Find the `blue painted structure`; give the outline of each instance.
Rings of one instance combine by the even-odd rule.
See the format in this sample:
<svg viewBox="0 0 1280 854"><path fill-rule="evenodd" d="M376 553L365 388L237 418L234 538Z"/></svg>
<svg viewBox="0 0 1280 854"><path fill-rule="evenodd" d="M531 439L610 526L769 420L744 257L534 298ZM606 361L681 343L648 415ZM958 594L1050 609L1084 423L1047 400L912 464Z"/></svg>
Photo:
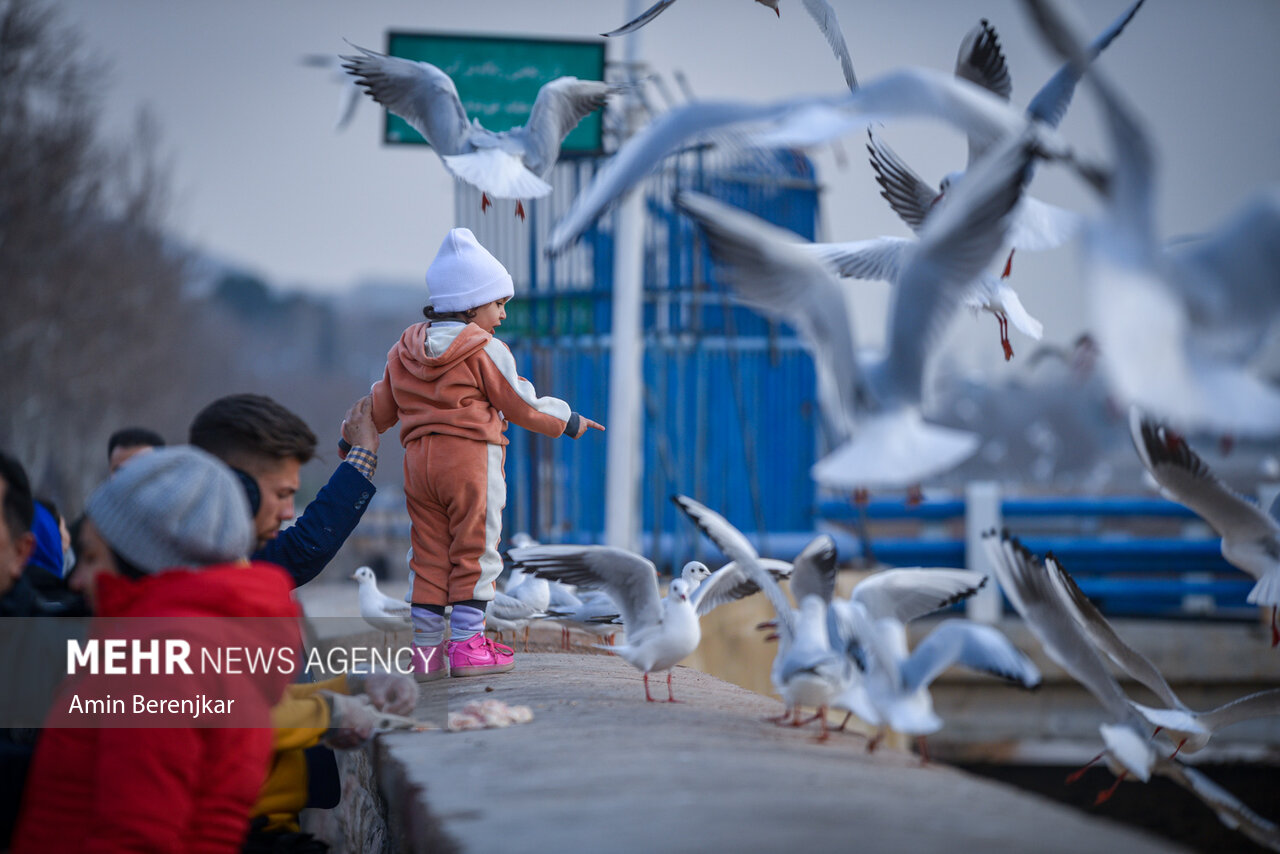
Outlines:
<svg viewBox="0 0 1280 854"><path fill-rule="evenodd" d="M1188 615L1254 618L1258 610L1244 601L1255 580L1223 559L1219 539L1188 508L1160 498L1096 497L1005 498L1000 505L1004 525L1036 554L1053 553L1086 593L1102 610L1111 615L1176 617ZM867 524L919 525L918 530L871 537L871 548L877 561L896 566L964 566L966 545L963 532L964 500L933 501L910 507L901 501L877 500L862 508ZM819 515L834 523L852 523L860 511L846 502L822 502Z"/></svg>
<svg viewBox="0 0 1280 854"><path fill-rule="evenodd" d="M807 473L816 456L817 414L812 363L792 331L733 303L715 276L692 223L675 212L670 200L675 189L697 189L812 239L817 229L818 195L811 162L788 152L743 154L730 158L693 148L670 160L668 167L645 183L643 423L642 542L674 545L661 551L666 568L708 548L668 499L674 493L690 494L717 509L746 532L814 530L817 493ZM608 411L614 216L606 216L573 248L554 260L541 257L539 246L576 193L594 174L597 160L563 160L554 173L554 194L526 206L530 220L522 224L501 206L480 216L478 193L458 185L458 224L466 225L511 269L517 290L499 335L512 349L518 364L540 392L566 398L577 411L603 422ZM606 441L597 433L576 442L542 437L514 428L508 433L506 532L525 531L548 542L603 541Z"/></svg>

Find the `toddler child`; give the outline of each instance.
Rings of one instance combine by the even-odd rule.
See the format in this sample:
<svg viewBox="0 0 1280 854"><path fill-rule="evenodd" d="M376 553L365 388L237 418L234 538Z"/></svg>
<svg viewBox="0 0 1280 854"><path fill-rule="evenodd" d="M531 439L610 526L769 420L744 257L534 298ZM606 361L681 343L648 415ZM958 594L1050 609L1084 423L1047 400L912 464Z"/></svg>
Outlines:
<svg viewBox="0 0 1280 854"><path fill-rule="evenodd" d="M485 609L503 565L498 551L506 493L503 469L508 421L546 435L579 438L589 428L603 430L603 426L574 412L559 398L538 396L533 386L518 374L510 349L492 334L506 316L504 305L514 295L511 275L464 227L450 230L426 273L430 303L423 311L427 320L407 328L389 353L383 378L371 390L375 429L382 433L399 420L404 456L404 486L411 525L411 589L415 678L422 683L446 676L472 676L512 670L513 650L484 636ZM444 640L446 606L452 606L447 649Z"/></svg>

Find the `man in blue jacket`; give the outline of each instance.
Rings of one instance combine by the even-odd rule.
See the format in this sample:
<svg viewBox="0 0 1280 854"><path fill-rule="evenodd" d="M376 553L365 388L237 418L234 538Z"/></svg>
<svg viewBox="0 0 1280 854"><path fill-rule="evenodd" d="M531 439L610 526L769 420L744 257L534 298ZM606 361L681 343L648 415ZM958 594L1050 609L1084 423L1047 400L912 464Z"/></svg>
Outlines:
<svg viewBox="0 0 1280 854"><path fill-rule="evenodd" d="M280 525L295 517L294 497L298 491L300 468L314 456L317 439L301 418L267 396L240 394L220 398L203 409L190 424L189 442L222 459L237 473L247 492L254 515L257 548L251 559L272 562L289 571L296 585L305 584L321 572L356 527L376 489L371 481L376 466L379 437L373 426L368 397L360 399L348 412L343 425L343 439L352 446L329 480L293 525L281 532Z"/></svg>
<svg viewBox="0 0 1280 854"><path fill-rule="evenodd" d="M296 587L309 582L324 569L356 527L376 489L371 481L376 467L379 436L373 426L370 398L366 396L351 406L342 425L344 459L294 524L282 531L279 526L295 517L294 497L298 491L300 468L314 456L317 437L298 416L269 397L239 393L216 400L197 414L189 429L189 442L228 463L244 486L252 510L257 543L251 559L278 564L292 576ZM337 806L342 793L334 753L324 746L307 749L308 807L329 808Z"/></svg>

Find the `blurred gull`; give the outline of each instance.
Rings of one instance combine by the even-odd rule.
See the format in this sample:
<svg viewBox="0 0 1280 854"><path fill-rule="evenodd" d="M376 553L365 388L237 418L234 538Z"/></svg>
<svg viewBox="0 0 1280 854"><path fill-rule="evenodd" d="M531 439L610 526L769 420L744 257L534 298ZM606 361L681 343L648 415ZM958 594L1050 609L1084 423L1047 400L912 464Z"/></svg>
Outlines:
<svg viewBox="0 0 1280 854"><path fill-rule="evenodd" d="M960 463L978 448L978 435L930 424L921 413L926 359L969 286L1001 246L1008 213L1018 199L1036 147L1029 134L1006 140L991 150L947 206L930 219L918 241L903 253L895 280L886 351L871 359L856 351L850 307L832 270L795 236L752 215L695 194L679 193L675 205L701 225L712 256L736 294L749 305L795 325L814 359L820 406L835 450L813 466L812 474L824 487L848 489L913 486Z"/></svg>
<svg viewBox="0 0 1280 854"><path fill-rule="evenodd" d="M1146 732L1150 725L1139 712L1144 709L1131 702L1106 668L1099 654L1097 625L1088 630L1062 581L1070 578L1050 554L1041 563L1014 538L993 531L983 535L983 544L992 560L1005 593L1041 643L1047 655L1100 700L1111 719L1100 727L1106 750L1101 755L1117 778L1113 786L1097 795L1096 804L1107 800L1123 780L1132 778L1147 782L1154 773L1164 776L1185 787L1213 809L1222 823L1280 851L1280 833L1274 824L1260 817L1216 784L1172 758L1159 757ZM1162 696L1168 690L1159 674L1143 673L1150 663L1135 654L1123 652L1111 642L1103 644L1106 654ZM1219 724L1209 712L1206 716L1178 715L1178 725L1188 727L1178 735L1208 739L1206 724ZM1071 782L1084 772L1084 768L1067 778Z"/></svg>
<svg viewBox="0 0 1280 854"><path fill-rule="evenodd" d="M872 621L887 620L906 623L964 600L978 591L986 583L986 576L974 571L957 569L912 567L887 570L868 575L854 587L848 599L832 598L828 610L828 632L832 647L850 656L861 672L869 664L853 629L854 609ZM850 715L855 715L873 726L879 726L886 721L869 696L863 678L852 678L840 695L831 702L832 708L844 710L848 713L840 729L848 723Z"/></svg>
<svg viewBox="0 0 1280 854"><path fill-rule="evenodd" d="M485 628L499 634L499 641L506 632L514 633L523 630L524 650L528 652L528 634L530 621L544 617L545 613L526 602L500 591L495 591L495 597L486 606Z"/></svg>
<svg viewBox="0 0 1280 854"><path fill-rule="evenodd" d="M1228 562L1258 580L1246 598L1248 603L1271 608L1271 642L1273 647L1280 643L1277 615L1280 610L1280 526L1272 516L1222 483L1181 436L1167 426L1143 415L1134 407L1130 412L1130 434L1143 464L1155 479L1166 497L1193 510L1221 536L1221 552Z"/></svg>
<svg viewBox="0 0 1280 854"><path fill-rule="evenodd" d="M343 71L338 58L330 54L305 54L301 60L302 64L332 72L330 77L333 82L340 84L342 91L337 122L334 129L341 132L350 124L361 101L361 91L349 75Z"/></svg>
<svg viewBox="0 0 1280 854"><path fill-rule="evenodd" d="M526 574L517 567L512 569L505 584L505 594L535 612L544 614L550 607L551 591L547 580ZM526 620L523 626L523 640L527 652L529 622Z"/></svg>
<svg viewBox="0 0 1280 854"><path fill-rule="evenodd" d="M554 601L544 618L560 623L562 630L562 648L568 650L570 646L569 630L571 626L603 638L608 645L612 646L614 637L619 630L626 629L618 606L605 590L590 589L582 591L582 597L572 596L573 601L558 607ZM681 577L687 584L691 594L712 574L708 567L700 561L688 561L682 569ZM567 587L559 582L551 580L550 584L553 591L558 587Z"/></svg>
<svg viewBox="0 0 1280 854"><path fill-rule="evenodd" d="M1114 460L1128 461L1133 458L1121 424L1125 415L1110 400L1108 385L1097 366L1097 350L1090 336L1082 335L1068 352L1042 344L1014 371L999 379L961 376L952 366L939 367L928 409L936 423L978 433L983 441L980 451L948 475L952 484L974 479L1020 480L1030 477L1035 483L1087 490L1102 488L1111 475Z"/></svg>
<svg viewBox="0 0 1280 854"><path fill-rule="evenodd" d="M539 91L526 124L496 133L468 118L452 79L435 65L388 56L354 45L361 55L342 56L345 67L377 102L405 120L428 141L453 176L480 189L482 211L490 205L489 197L517 199L516 214L524 220L523 198L538 198L552 191L545 179L559 157L561 142L585 116L604 106L608 95L620 91L618 87L598 81L584 81L574 77L559 77L544 84Z"/></svg>
<svg viewBox="0 0 1280 854"><path fill-rule="evenodd" d="M696 101L660 116L634 135L604 164L553 229L545 252L556 256L575 242L598 218L668 156L688 146L725 137L731 130L753 145L765 147L799 147L822 144L874 122L903 118L936 118L960 128L988 145L1025 131L1032 133L1043 157L1073 158L1073 151L1056 132L1039 122L1032 122L992 94L968 82L930 69L904 69L884 75L846 95L793 97L765 104L736 101Z"/></svg>
<svg viewBox="0 0 1280 854"><path fill-rule="evenodd" d="M1100 102L1114 162L1108 173L1082 172L1103 198L1104 209L1085 229L1085 271L1093 320L1111 385L1124 404L1133 404L1185 431L1204 430L1266 438L1280 433L1280 366L1272 343L1280 330L1280 185L1265 187L1226 224L1200 241L1166 250L1156 238L1154 144L1140 119L1109 79L1095 66L1089 66L1088 79ZM1037 22L1053 47L1079 67L1087 66L1088 56L1071 30L1037 5Z"/></svg>
<svg viewBox="0 0 1280 854"><path fill-rule="evenodd" d="M929 685L953 663L1001 678L1029 690L1040 686L1041 676L1034 664L995 628L959 618L942 621L909 652L905 624L892 616L873 619L856 599L835 613L841 639L861 670L862 695L872 711L869 718L857 708L850 709L871 724L922 738L940 729L943 721L934 713ZM921 740L921 756L928 756Z"/></svg>
<svg viewBox="0 0 1280 854"><path fill-rule="evenodd" d="M550 609L561 609L578 607L581 603L573 586L562 584L558 582L548 582L549 604ZM539 542L526 532L521 531L511 535L511 547L525 547L539 545Z"/></svg>
<svg viewBox="0 0 1280 854"><path fill-rule="evenodd" d="M620 608L606 592L598 590L585 590L576 605L553 607L548 610L546 619L560 623L562 631L561 644L563 649L570 650L570 627L577 628L601 638L609 645L613 646L613 638L623 627L620 615Z"/></svg>
<svg viewBox="0 0 1280 854"><path fill-rule="evenodd" d="M983 545L990 557L1002 590L1051 659L1092 694L1102 705L1110 719L1105 726L1127 729L1130 733L1118 743L1140 745L1142 749L1104 752L1117 776L1116 784L1098 796L1098 804L1109 798L1121 780L1130 775L1146 782L1156 755L1149 745L1148 724L1130 704L1127 697L1104 663L1098 649L1076 617L1072 606L1053 579L1048 563L1040 561L1015 538L992 531L983 534ZM1082 769L1068 778L1069 782L1079 778Z"/></svg>
<svg viewBox="0 0 1280 854"><path fill-rule="evenodd" d="M1196 712L1185 705L1153 662L1122 639L1111 624L1085 595L1065 569L1051 553L1043 561L1044 570L1065 607L1089 641L1121 671L1148 689L1164 704L1164 708L1151 707L1128 700L1129 706L1159 732L1163 731L1176 745L1173 754L1197 752L1206 746L1215 731L1239 722L1280 714L1280 688L1253 693L1206 712Z"/></svg>
<svg viewBox="0 0 1280 854"><path fill-rule="evenodd" d="M1193 794L1214 812L1222 824L1247 836L1258 844L1280 852L1280 827L1259 815L1237 798L1197 770L1173 759L1155 756L1150 759L1150 767L1153 774L1165 777ZM1109 753L1141 751L1142 743L1135 739L1132 731L1124 727L1117 728L1104 725L1102 731Z"/></svg>
<svg viewBox="0 0 1280 854"><path fill-rule="evenodd" d="M802 0L806 10L818 26L840 63L846 83L850 90L856 90L857 83L850 55L834 9L827 0ZM612 31L601 34L606 37L616 37L634 32L645 26L675 2L675 0L661 0L631 21ZM774 10L776 15L780 17L779 0L754 0Z"/></svg>

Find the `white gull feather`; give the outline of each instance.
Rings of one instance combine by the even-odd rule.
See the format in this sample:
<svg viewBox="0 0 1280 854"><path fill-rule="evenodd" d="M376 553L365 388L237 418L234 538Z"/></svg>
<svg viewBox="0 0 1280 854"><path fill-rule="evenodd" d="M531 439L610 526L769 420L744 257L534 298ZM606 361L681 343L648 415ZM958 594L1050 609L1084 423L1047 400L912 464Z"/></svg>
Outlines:
<svg viewBox="0 0 1280 854"><path fill-rule="evenodd" d="M850 307L832 270L808 249L797 246L798 238L751 215L695 194L679 193L675 204L702 225L712 256L733 289L746 303L793 323L814 358L820 405L835 450L812 468L815 479L832 489L912 485L957 465L977 449L977 435L927 423L921 412L926 357L971 284L1001 245L1009 211L1017 200L1035 147L1029 137L1019 137L997 146L956 194L951 205L934 216L899 265L885 353L869 361L856 351Z"/></svg>
<svg viewBox="0 0 1280 854"><path fill-rule="evenodd" d="M373 570L367 566L360 566L350 577L357 581L360 613L363 619L372 626L386 632L395 632L411 627L411 607L409 603L383 594L378 588Z"/></svg>
<svg viewBox="0 0 1280 854"><path fill-rule="evenodd" d="M518 199L542 197L552 190L546 179L558 158L562 141L584 117L605 105L607 96L622 89L603 82L560 76L540 88L526 124L498 132L485 129L476 119L469 120L452 79L435 65L385 55L354 45L360 54L341 57L350 73L374 100L405 120L429 142L450 173L492 197Z"/></svg>
<svg viewBox="0 0 1280 854"><path fill-rule="evenodd" d="M508 550L508 555L522 571L543 578L568 582L584 589L603 589L617 605L626 629L626 642L620 646L606 647L644 674L646 699L652 702L648 684L649 672L668 670L669 701L673 701L670 669L696 649L701 637L700 625L690 598L690 585L682 577L672 580L665 598L659 593L657 568L647 558L625 549L601 546L542 545Z"/></svg>

